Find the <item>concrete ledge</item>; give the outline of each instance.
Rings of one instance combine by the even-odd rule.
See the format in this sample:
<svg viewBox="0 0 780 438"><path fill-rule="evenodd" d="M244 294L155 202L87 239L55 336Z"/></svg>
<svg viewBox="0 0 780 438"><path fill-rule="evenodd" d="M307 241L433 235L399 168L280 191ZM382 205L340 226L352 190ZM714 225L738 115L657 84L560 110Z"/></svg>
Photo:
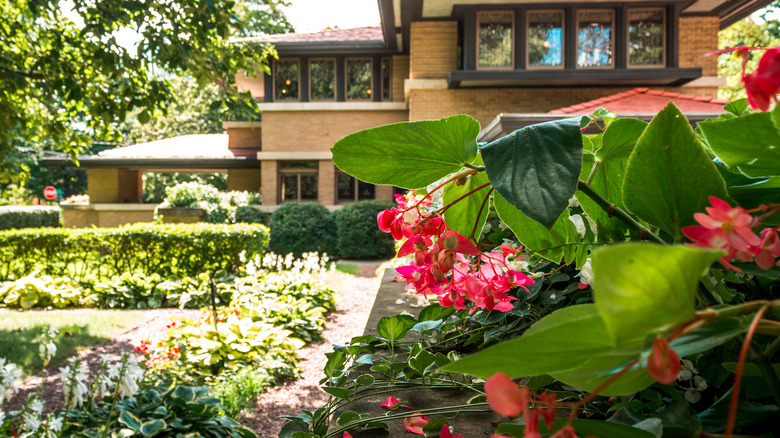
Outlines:
<svg viewBox="0 0 780 438"><path fill-rule="evenodd" d="M157 205L158 204L127 203L101 203L97 204L61 204L60 207L64 210L80 210L103 211L154 211Z"/></svg>
<svg viewBox="0 0 780 438"><path fill-rule="evenodd" d="M332 152L328 151L326 152L257 152L257 160L332 160Z"/></svg>
<svg viewBox="0 0 780 438"><path fill-rule="evenodd" d="M245 128L260 129L262 121L226 121L221 124L224 129L239 128Z"/></svg>
<svg viewBox="0 0 780 438"><path fill-rule="evenodd" d="M390 111L407 110L407 104L404 102L264 102L258 104L258 109L263 112L280 111Z"/></svg>

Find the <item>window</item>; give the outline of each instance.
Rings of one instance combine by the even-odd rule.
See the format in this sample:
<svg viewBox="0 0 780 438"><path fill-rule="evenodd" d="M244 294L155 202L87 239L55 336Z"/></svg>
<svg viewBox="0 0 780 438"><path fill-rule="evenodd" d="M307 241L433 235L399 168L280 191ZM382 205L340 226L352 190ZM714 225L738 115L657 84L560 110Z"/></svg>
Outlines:
<svg viewBox="0 0 780 438"><path fill-rule="evenodd" d="M314 201L318 201L318 162L314 161L292 161L290 162L281 162L279 172L279 191L278 195L280 203L289 202Z"/></svg>
<svg viewBox="0 0 780 438"><path fill-rule="evenodd" d="M513 42L514 13L510 11L495 11L483 12L478 13L477 17L478 25L478 49L477 47L478 68L513 68L514 49Z"/></svg>
<svg viewBox="0 0 780 438"><path fill-rule="evenodd" d="M381 96L383 101L390 101L392 98L391 92L392 76L392 66L390 58L381 58L381 74L382 96Z"/></svg>
<svg viewBox="0 0 780 438"><path fill-rule="evenodd" d="M528 55L528 64L529 68L558 68L563 67L563 35L564 11L529 11L527 17L528 35L527 33Z"/></svg>
<svg viewBox="0 0 780 438"><path fill-rule="evenodd" d="M347 100L370 100L372 97L372 72L373 64L371 58L355 58L346 60L346 96Z"/></svg>
<svg viewBox="0 0 780 438"><path fill-rule="evenodd" d="M362 200L371 200L375 199L375 185L361 181L343 172L337 170L336 176L337 178L337 202L341 203L346 202L354 202Z"/></svg>
<svg viewBox="0 0 780 438"><path fill-rule="evenodd" d="M665 66L665 31L664 26L665 18L664 9L629 9L628 14L628 65L632 67Z"/></svg>
<svg viewBox="0 0 780 438"><path fill-rule="evenodd" d="M290 100L299 100L299 60L280 60L275 63L275 99L279 101Z"/></svg>
<svg viewBox="0 0 780 438"><path fill-rule="evenodd" d="M609 67L613 66L613 29L614 13L610 10L581 10L577 12L577 37L578 43L577 68L588 68Z"/></svg>
<svg viewBox="0 0 780 438"><path fill-rule="evenodd" d="M310 100L335 100L335 59L312 59L309 65L310 87Z"/></svg>

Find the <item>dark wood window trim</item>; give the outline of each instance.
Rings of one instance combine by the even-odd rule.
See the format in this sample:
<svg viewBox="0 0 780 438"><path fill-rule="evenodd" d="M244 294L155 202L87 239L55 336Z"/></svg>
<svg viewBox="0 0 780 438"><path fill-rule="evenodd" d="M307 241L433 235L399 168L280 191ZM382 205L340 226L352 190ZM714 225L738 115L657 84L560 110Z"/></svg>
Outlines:
<svg viewBox="0 0 780 438"><path fill-rule="evenodd" d="M319 179L319 167L299 167L283 168L283 164L296 163L288 161L279 161L277 169L277 204L280 204L288 202L314 202L319 201L319 186L317 189L317 200L312 200L308 199L304 200L301 197L301 177L305 175L315 175ZM283 185L283 178L287 175L297 175L297 197L293 200L289 200L283 199L284 188ZM317 161L313 161L314 163L318 163ZM308 164L310 161L306 161Z"/></svg>
<svg viewBox="0 0 780 438"><path fill-rule="evenodd" d="M379 78L379 84L380 86L376 89L380 89L379 98L380 101L393 101L393 67L392 57L381 57L378 63L380 67L378 76ZM385 90L384 81L383 83L382 67L387 60L389 67L389 80L387 90ZM385 100L385 91L387 91L388 96Z"/></svg>
<svg viewBox="0 0 780 438"><path fill-rule="evenodd" d="M662 7L627 7L625 10L625 40L626 43L624 48L626 63L626 68L632 69L637 68L667 68L668 50L669 45L668 42L668 12L666 8ZM631 11L660 11L663 15L663 26L664 24L662 45L663 49L663 56L661 64L655 65L633 65L630 63L629 48L629 27L630 23L629 20Z"/></svg>
<svg viewBox="0 0 780 438"><path fill-rule="evenodd" d="M476 69L486 71L501 70L513 70L517 67L516 59L518 35L516 19L517 15L515 10L511 9L504 10L483 10L477 11L476 16ZM512 39L511 43L512 51L510 58L512 64L510 66L500 67L484 67L479 65L479 37L480 15L489 14L491 13L508 13L512 15L511 24L512 22L512 30L511 28Z"/></svg>
<svg viewBox="0 0 780 438"><path fill-rule="evenodd" d="M362 182L356 178L344 172L337 168L335 174L335 180L334 184L335 190L335 200L337 205L340 205L354 203L363 200L372 200L376 199L376 185L372 185L374 192L371 198L360 199L359 187L361 183L366 184ZM352 179L354 194L353 199L347 200L339 199L339 175L346 176Z"/></svg>

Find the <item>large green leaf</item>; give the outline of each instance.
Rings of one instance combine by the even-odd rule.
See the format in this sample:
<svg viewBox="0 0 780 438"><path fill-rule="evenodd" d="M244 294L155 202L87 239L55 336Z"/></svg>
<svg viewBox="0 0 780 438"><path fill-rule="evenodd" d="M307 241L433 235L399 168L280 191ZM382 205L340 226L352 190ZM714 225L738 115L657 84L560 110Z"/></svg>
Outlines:
<svg viewBox="0 0 780 438"><path fill-rule="evenodd" d="M749 176L765 176L780 175L780 132L773 122L771 113L767 112L749 114L735 118L727 119L706 120L699 123L699 127L713 152L732 169L736 169Z"/></svg>
<svg viewBox="0 0 780 438"><path fill-rule="evenodd" d="M572 426L579 436L611 437L632 438L656 438L653 434L647 431L626 425L596 420L576 419L572 422ZM496 434L508 434L514 437L522 437L526 436L524 432L524 425L507 423L499 425L496 430ZM568 421L564 418L559 418L554 421L553 429L548 429L542 420L539 424L539 431L545 435L549 434L562 428Z"/></svg>
<svg viewBox="0 0 780 438"><path fill-rule="evenodd" d="M496 191L511 204L520 209L524 214L548 228L552 228L567 207L569 200L575 193L582 164L583 141L580 129L580 118L573 118L542 123L526 127L480 148L489 179Z"/></svg>
<svg viewBox="0 0 780 438"><path fill-rule="evenodd" d="M337 142L332 149L334 164L339 168L363 181L378 184L384 184L413 189L424 187L459 169L474 160L477 150L476 139L480 129L479 123L468 115L456 115L444 119L432 121L402 122L364 130L347 136Z"/></svg>
<svg viewBox="0 0 780 438"><path fill-rule="evenodd" d="M704 270L720 256L721 252L709 252L682 246L663 246L646 243L629 243L600 248L592 253L594 299L611 337L617 345L627 340L634 339L667 325L685 322L694 317L697 285Z"/></svg>
<svg viewBox="0 0 780 438"><path fill-rule="evenodd" d="M403 338L406 334L417 322L411 315L395 315L394 316L384 317L380 319L377 326L378 334L384 338L392 342Z"/></svg>
<svg viewBox="0 0 780 438"><path fill-rule="evenodd" d="M467 237L471 236L473 231L474 237L478 239L486 221L489 210L487 198L489 194L489 187L485 187L454 204L444 212L444 218L449 228ZM464 184L458 185L457 181L450 182L444 189L443 200L445 206L488 182L488 176L482 172L467 178Z"/></svg>
<svg viewBox="0 0 780 438"><path fill-rule="evenodd" d="M498 193L494 193L493 201L498 216L513 232L521 243L527 248L554 262L559 263L563 255L564 245L574 241L574 236L570 236L568 230L566 222L570 222L568 210L564 211L555 223L552 229L548 229L530 218L508 202Z"/></svg>
<svg viewBox="0 0 780 438"><path fill-rule="evenodd" d="M597 150L595 154L598 160L603 163L615 158L622 154L630 154L633 150L640 137L648 125L646 122L636 119L627 118L614 120L603 133L603 144L601 148Z"/></svg>
<svg viewBox="0 0 780 438"><path fill-rule="evenodd" d="M727 200L725 184L685 117L672 102L667 107L657 114L641 136L628 161L623 188L623 202L629 211L666 232L677 240L681 238L680 228L695 223L693 215L710 205L707 197L712 196Z"/></svg>

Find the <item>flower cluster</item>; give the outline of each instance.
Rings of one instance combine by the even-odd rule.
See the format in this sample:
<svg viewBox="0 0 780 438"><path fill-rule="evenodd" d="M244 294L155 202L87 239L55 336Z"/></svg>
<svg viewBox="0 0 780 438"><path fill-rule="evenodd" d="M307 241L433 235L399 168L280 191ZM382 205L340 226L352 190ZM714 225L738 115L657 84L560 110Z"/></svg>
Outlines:
<svg viewBox="0 0 780 438"><path fill-rule="evenodd" d="M531 278L513 269L508 263L514 266L522 266L512 261L522 259L517 250L503 245L498 251L483 253L468 239L455 231L449 229L443 219L436 213L423 213L420 207L430 203L423 198L413 202L402 197L397 197L398 207L380 212L377 217L378 225L381 231L389 233L397 240L406 239L398 251L397 257L410 257L412 262L408 265L395 269L407 284L407 289L413 289L427 297L430 293L437 296L441 305L464 310L466 299L476 304L476 308L491 310L508 311L513 308L511 300L517 299L507 294L512 289L534 283ZM473 263L466 256L478 256Z"/></svg>
<svg viewBox="0 0 780 438"><path fill-rule="evenodd" d="M431 421L427 417L418 412L410 415L412 416L403 419L404 428L407 432L420 435L424 435L423 427ZM398 398L392 396L388 396L385 401L379 406L389 410L395 410L399 408L406 408L413 409L411 406L399 404L403 402ZM463 434L457 434L453 435L453 430L448 424L443 424L439 437L442 438L461 438ZM351 438L351 435L346 432L344 434L344 438Z"/></svg>
<svg viewBox="0 0 780 438"><path fill-rule="evenodd" d="M772 102L778 103L777 95L780 94L780 47L766 50L762 56L756 69L751 74L746 74L746 67L750 51L763 49L741 46L714 52L712 54L719 54L729 52L734 52L743 58L742 67L742 80L751 107L763 111L769 110Z"/></svg>
<svg viewBox="0 0 780 438"><path fill-rule="evenodd" d="M780 240L778 236L778 228L767 228L762 231L760 237L754 233L753 228L758 226L762 218L777 212L777 207L760 217L751 216L751 212L739 207L732 207L726 202L714 197L709 197L712 207L706 207L707 213L695 213L694 218L701 226L690 226L682 228L681 232L695 243L691 246L707 249L727 250L727 254L719 259L720 263L727 268L740 272L742 271L730 263L733 259L748 262L754 261L762 269L767 270L776 265L776 260L780 255ZM756 210L765 210L764 206Z"/></svg>

